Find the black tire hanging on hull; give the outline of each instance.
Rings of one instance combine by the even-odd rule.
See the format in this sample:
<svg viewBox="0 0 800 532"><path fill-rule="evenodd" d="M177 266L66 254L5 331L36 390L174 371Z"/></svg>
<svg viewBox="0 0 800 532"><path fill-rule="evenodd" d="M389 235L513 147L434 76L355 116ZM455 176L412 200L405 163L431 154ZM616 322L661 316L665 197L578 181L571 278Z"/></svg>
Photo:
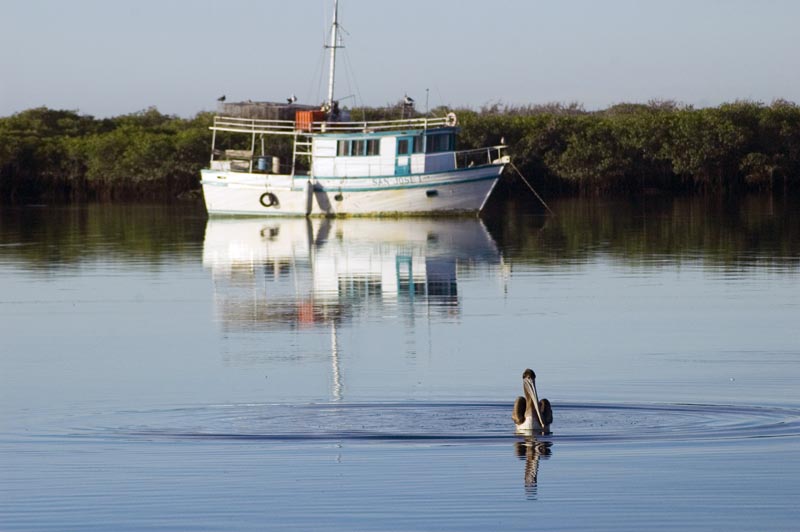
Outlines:
<svg viewBox="0 0 800 532"><path fill-rule="evenodd" d="M277 206L279 203L278 199L276 195L270 192L266 192L260 196L259 202L262 206L266 208L270 207Z"/></svg>

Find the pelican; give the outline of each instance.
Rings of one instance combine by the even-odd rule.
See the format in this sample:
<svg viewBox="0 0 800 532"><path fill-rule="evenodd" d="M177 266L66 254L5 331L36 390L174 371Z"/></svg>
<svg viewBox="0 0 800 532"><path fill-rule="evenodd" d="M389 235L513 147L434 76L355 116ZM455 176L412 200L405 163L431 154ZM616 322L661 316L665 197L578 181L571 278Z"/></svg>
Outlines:
<svg viewBox="0 0 800 532"><path fill-rule="evenodd" d="M539 400L536 388L535 381L536 376L532 369L526 369L523 373L523 387L524 397L518 397L515 402L512 417L516 425L517 432L529 432L535 429L548 430L553 420L552 408L549 401L546 399Z"/></svg>

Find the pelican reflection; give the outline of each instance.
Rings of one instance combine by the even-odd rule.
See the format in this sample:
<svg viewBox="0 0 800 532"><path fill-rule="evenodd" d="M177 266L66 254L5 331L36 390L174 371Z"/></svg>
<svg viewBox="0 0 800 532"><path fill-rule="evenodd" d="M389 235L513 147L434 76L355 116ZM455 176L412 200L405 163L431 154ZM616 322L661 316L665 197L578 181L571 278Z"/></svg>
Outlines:
<svg viewBox="0 0 800 532"><path fill-rule="evenodd" d="M526 493L529 498L535 498L537 492L539 465L541 459L551 456L551 442L538 441L531 436L523 441L516 442L515 446L516 454L521 460L525 460L524 484Z"/></svg>

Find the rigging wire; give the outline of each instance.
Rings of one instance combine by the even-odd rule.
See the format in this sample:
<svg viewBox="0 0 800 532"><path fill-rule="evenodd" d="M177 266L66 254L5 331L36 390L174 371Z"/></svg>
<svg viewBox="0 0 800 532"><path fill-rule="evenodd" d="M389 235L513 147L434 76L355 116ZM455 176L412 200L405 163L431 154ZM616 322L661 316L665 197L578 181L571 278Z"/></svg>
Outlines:
<svg viewBox="0 0 800 532"><path fill-rule="evenodd" d="M445 103L438 85L433 86L436 90L439 100L439 106L437 107L444 107L446 112L449 106L445 105Z"/></svg>
<svg viewBox="0 0 800 532"><path fill-rule="evenodd" d="M348 87L349 91L355 94L355 98L354 107L359 105L362 109L363 120L366 120L366 112L364 108L364 103L351 61L348 53L345 48L344 58L345 72L349 85L350 81L351 77L353 87Z"/></svg>
<svg viewBox="0 0 800 532"><path fill-rule="evenodd" d="M324 71L324 65L325 51L324 49L320 49L314 69L315 74L307 90L307 96L305 103L310 104L312 102L319 102L322 89L322 83ZM312 94L315 83L316 85L316 94ZM312 95L315 98L312 100Z"/></svg>
<svg viewBox="0 0 800 532"><path fill-rule="evenodd" d="M320 11L323 15L320 21L321 23L321 32L322 48L324 49L327 43L326 41L328 29L327 22L330 18L328 17L327 6L328 2L325 0L320 0L321 4L321 9Z"/></svg>
<svg viewBox="0 0 800 532"><path fill-rule="evenodd" d="M331 19L328 15L328 0L320 0L321 7L320 11L323 15L320 20L321 26L321 45L314 71L316 73L311 85L308 90L309 97L306 101L307 104L311 104L311 102L321 102L322 85L325 69L325 61L328 33L327 21ZM311 98L314 87L314 82L316 82L316 92L313 96L313 101Z"/></svg>

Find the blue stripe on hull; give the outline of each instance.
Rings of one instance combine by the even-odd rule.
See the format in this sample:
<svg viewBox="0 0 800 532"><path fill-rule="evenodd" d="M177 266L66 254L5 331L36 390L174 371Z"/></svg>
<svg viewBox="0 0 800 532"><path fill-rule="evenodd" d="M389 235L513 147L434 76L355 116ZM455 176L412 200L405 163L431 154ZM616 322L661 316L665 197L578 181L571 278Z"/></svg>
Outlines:
<svg viewBox="0 0 800 532"><path fill-rule="evenodd" d="M401 176L392 174L365 176L345 176L341 177L331 176L322 176L316 175L312 178L319 180L342 180L340 179L355 180L404 177L427 176L433 176L445 174L454 174L471 172L473 173L479 170L485 170L491 168L500 170L497 173L499 174L505 164L488 164L466 168L455 168L447 170L411 173Z"/></svg>
<svg viewBox="0 0 800 532"><path fill-rule="evenodd" d="M398 178L412 180L416 178L469 171L474 172L477 168L471 168L440 172L411 174L407 176L395 176L391 175L381 176L335 177L313 177L314 183L314 191L357 192L367 192L397 190L442 186L467 183L499 178L499 171L486 175L470 178L433 180L423 183L406 183L389 186L384 185L364 186L352 186L348 184L357 181L387 179L394 180ZM202 180L201 185L206 186L226 187L232 185L243 187L261 188L266 187L266 183L262 184L251 183L223 182L216 180ZM336 181L340 183L336 186L326 186L319 181ZM304 187L295 187L289 189L295 191L303 191ZM276 189L273 185L267 188Z"/></svg>
<svg viewBox="0 0 800 532"><path fill-rule="evenodd" d="M314 187L314 192L372 192L421 188L433 188L441 186L447 186L475 182L495 179L499 179L499 175L493 174L493 175L455 180L432 181L427 183L413 183L394 186L353 187L347 186L343 186L325 187L317 182ZM367 179L381 179L372 177ZM427 174L416 174L419 175L429 175ZM345 178L349 180L355 178Z"/></svg>

